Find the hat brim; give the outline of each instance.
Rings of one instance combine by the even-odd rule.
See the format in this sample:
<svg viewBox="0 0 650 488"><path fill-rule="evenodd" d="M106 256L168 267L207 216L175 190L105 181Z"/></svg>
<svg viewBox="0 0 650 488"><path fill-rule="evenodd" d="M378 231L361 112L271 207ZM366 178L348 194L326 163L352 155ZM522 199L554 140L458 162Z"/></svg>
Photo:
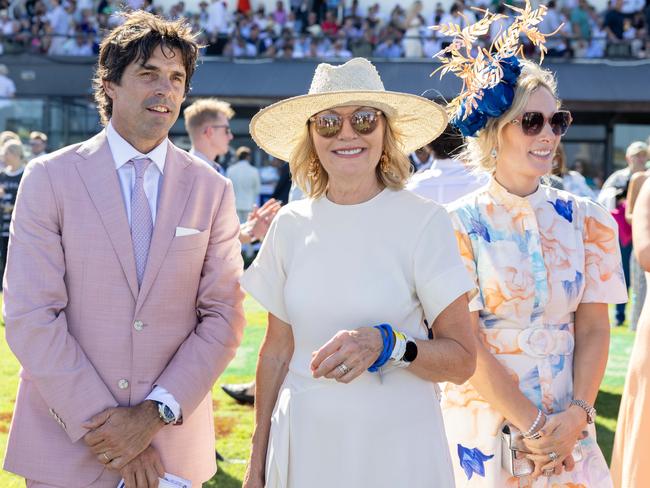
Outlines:
<svg viewBox="0 0 650 488"><path fill-rule="evenodd" d="M249 127L252 138L268 154L285 161L289 160L309 118L315 114L324 110L342 106L365 106L379 109L388 117L393 127L399 132L402 151L406 154L426 145L440 135L446 127L448 120L445 110L438 104L420 96L410 94L387 91L340 91L317 94L303 95L283 100L261 110L252 119Z"/></svg>

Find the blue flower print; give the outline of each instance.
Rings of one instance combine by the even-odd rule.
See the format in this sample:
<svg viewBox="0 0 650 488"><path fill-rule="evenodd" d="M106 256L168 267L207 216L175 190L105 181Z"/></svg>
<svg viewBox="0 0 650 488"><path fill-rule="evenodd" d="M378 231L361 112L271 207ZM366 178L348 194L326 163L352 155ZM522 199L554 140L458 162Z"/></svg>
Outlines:
<svg viewBox="0 0 650 488"><path fill-rule="evenodd" d="M461 466L464 470L469 481L475 473L483 477L485 476L484 462L494 457L494 455L485 455L477 448L470 449L459 444L458 445L458 454Z"/></svg>
<svg viewBox="0 0 650 488"><path fill-rule="evenodd" d="M562 283L565 293L569 299L573 299L577 298L582 286L583 280L583 274L576 270L576 275L574 281L564 280L563 279Z"/></svg>
<svg viewBox="0 0 650 488"><path fill-rule="evenodd" d="M565 201L558 198L554 204L552 201L548 201L554 208L558 214L564 218L569 222L572 222L573 204L572 200Z"/></svg>
<svg viewBox="0 0 650 488"><path fill-rule="evenodd" d="M479 220L472 217L470 219L471 229L468 233L469 235L476 234L482 237L486 242L490 243L491 241L490 235L487 227Z"/></svg>

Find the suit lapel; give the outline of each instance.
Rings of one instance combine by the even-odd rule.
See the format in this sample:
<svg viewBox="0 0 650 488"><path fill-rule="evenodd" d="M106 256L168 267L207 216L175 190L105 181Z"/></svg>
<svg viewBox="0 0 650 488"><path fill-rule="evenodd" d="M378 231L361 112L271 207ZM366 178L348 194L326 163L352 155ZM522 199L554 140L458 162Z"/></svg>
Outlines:
<svg viewBox="0 0 650 488"><path fill-rule="evenodd" d="M159 197L158 209L146 267L136 306L136 314L144 302L158 274L183 213L192 187L193 177L192 173L186 169L190 163L191 159L173 145L169 143L164 169L163 182Z"/></svg>
<svg viewBox="0 0 650 488"><path fill-rule="evenodd" d="M138 288L130 228L128 222L125 206L112 154L106 138L104 130L96 136L82 144L76 152L84 159L77 162L77 169L104 226L116 253L134 298L138 298Z"/></svg>

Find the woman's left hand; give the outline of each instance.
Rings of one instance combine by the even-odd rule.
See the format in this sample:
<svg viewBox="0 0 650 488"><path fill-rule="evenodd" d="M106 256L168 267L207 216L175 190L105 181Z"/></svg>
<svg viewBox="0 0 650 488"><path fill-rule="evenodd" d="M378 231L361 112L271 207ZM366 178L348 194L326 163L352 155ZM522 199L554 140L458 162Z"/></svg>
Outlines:
<svg viewBox="0 0 650 488"><path fill-rule="evenodd" d="M537 463L548 462L541 469L545 471L561 467L564 460L571 455L577 442L585 437L582 431L586 429L586 417L584 411L577 407L571 407L565 411L549 417L540 432L542 436L538 439L524 439L525 446L532 452L528 457ZM549 458L549 453L556 453L556 461ZM572 467L570 461L566 468Z"/></svg>
<svg viewBox="0 0 650 488"><path fill-rule="evenodd" d="M352 330L342 330L336 333L333 338L316 351L312 352L313 357L310 365L314 378L324 377L344 383L348 383L363 373L379 356L383 348L383 343L380 331L373 327L362 327Z"/></svg>

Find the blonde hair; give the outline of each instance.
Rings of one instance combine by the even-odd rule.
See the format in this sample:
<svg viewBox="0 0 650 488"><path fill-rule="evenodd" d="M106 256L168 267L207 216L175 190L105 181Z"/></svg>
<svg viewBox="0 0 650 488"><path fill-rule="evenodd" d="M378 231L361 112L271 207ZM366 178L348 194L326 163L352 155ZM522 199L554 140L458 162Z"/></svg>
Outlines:
<svg viewBox="0 0 650 488"><path fill-rule="evenodd" d="M309 129L309 125L305 124L303 131L291 154L289 163L292 176L299 188L308 196L315 199L324 195L328 188L329 177L318 158ZM378 161L375 170L377 180L382 186L396 190L403 189L411 173L411 165L409 160L400 149L401 136L392 125L388 117L384 116L386 122L384 132L382 158L385 154L387 161L386 171L382 171L381 166ZM310 168L312 161L316 161L320 169L315 176L310 174Z"/></svg>
<svg viewBox="0 0 650 488"><path fill-rule="evenodd" d="M231 119L235 113L230 104L224 101L213 98L205 98L197 100L184 109L185 128L191 137L193 131L197 130L207 123L213 121L219 117L219 114L223 114L227 119Z"/></svg>
<svg viewBox="0 0 650 488"><path fill-rule="evenodd" d="M3 146L7 141L12 140L16 140L20 141L20 138L17 133L7 130L5 131L0 132L0 146Z"/></svg>
<svg viewBox="0 0 650 488"><path fill-rule="evenodd" d="M496 167L496 158L492 157L492 152L498 149L502 141L502 130L523 111L531 96L540 87L546 88L557 100L557 83L552 73L535 63L528 61L521 61L521 73L517 80L513 102L508 110L498 118L489 118L486 126L473 137L467 137L465 148L459 157L475 169L493 173ZM559 99L556 105L560 106Z"/></svg>
<svg viewBox="0 0 650 488"><path fill-rule="evenodd" d="M17 157L22 161L24 160L24 148L20 140L12 139L8 139L2 146L0 152L4 158L8 153L12 154Z"/></svg>

